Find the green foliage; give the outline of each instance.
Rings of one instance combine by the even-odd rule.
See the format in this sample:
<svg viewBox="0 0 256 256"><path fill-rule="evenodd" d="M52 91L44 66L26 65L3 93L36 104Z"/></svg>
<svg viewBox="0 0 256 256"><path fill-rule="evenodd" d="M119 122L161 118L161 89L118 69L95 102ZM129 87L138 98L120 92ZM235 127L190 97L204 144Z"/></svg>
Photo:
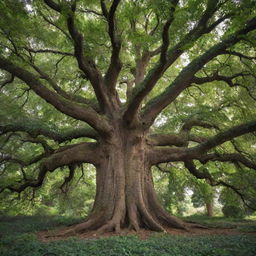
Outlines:
<svg viewBox="0 0 256 256"><path fill-rule="evenodd" d="M86 240L82 240L73 238L45 243L38 241L34 232L38 230L43 230L54 227L74 223L79 220L73 219L50 217L16 217L11 219L6 217L0 219L0 228L1 232L0 243L0 251L1 255L10 256L18 256L27 255L40 256L50 254L68 256L75 255L80 256L84 255L93 256L105 254L115 256L123 255L132 256L141 256L146 255L153 256L157 255L186 256L253 256L256 254L255 241L256 237L252 235L246 236L247 235L217 236L213 235L203 236L178 236L157 234L147 239L142 240L134 236L119 236L108 238Z"/></svg>
<svg viewBox="0 0 256 256"><path fill-rule="evenodd" d="M244 212L241 208L242 207L231 205L224 205L222 209L222 211L225 217L230 217L239 218L243 217L245 213Z"/></svg>

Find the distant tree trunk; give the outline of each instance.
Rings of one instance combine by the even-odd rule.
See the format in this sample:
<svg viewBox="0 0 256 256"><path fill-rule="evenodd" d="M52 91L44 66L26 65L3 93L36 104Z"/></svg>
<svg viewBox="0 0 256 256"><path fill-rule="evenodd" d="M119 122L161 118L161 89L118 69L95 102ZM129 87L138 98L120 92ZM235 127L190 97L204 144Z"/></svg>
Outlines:
<svg viewBox="0 0 256 256"><path fill-rule="evenodd" d="M207 202L206 205L206 210L207 216L212 217L213 217L213 205L214 207L213 201L209 201L211 202Z"/></svg>

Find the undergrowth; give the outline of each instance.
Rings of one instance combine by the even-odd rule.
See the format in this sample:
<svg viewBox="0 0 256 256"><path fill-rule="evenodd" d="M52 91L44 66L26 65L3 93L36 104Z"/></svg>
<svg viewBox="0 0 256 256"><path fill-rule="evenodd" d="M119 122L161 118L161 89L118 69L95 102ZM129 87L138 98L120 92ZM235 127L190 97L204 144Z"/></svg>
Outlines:
<svg viewBox="0 0 256 256"><path fill-rule="evenodd" d="M256 235L228 235L223 236L218 235L198 236L180 236L166 235L158 233L145 240L141 240L135 236L116 236L107 238L82 240L75 238L44 243L36 239L35 231L52 229L59 226L68 225L79 222L79 219L75 219L60 217L4 217L0 218L0 255L7 256L94 256L99 255L118 256L122 255L127 256L154 256L158 255L165 256L169 255L172 256L256 256Z"/></svg>

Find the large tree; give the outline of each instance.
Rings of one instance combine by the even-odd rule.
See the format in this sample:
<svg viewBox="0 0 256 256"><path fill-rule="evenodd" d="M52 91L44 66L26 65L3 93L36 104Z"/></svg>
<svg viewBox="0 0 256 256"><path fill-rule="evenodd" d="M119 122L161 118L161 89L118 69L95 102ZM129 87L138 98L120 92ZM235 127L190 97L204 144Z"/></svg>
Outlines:
<svg viewBox="0 0 256 256"><path fill-rule="evenodd" d="M64 184L72 180L77 166L83 163L90 163L96 167L96 195L93 208L85 222L72 227L71 231L80 232L88 230L119 230L126 227L137 230L144 228L163 232L166 226L187 229L187 224L166 212L159 203L154 189L151 168L155 165L161 167L162 163L181 162L188 171L198 179L206 179L212 186L223 185L236 192L247 205L251 206L249 199L250 193L244 193L227 178L239 169L246 175L256 168L256 164L252 161L255 142L256 120L252 109L256 107L255 80L255 63L256 9L254 0L190 0L186 1L172 0L43 0L18 1L6 0L0 2L1 18L0 23L1 35L0 65L1 73L1 118L0 125L2 142L1 157L2 180L1 192L9 191L20 193L30 188L38 188L43 184L49 173L69 168L69 176L65 177ZM211 171L211 163L234 163L233 171L227 172L220 167L217 173ZM41 145L40 153L26 154L33 144ZM11 145L20 140L24 143L19 147Z"/></svg>

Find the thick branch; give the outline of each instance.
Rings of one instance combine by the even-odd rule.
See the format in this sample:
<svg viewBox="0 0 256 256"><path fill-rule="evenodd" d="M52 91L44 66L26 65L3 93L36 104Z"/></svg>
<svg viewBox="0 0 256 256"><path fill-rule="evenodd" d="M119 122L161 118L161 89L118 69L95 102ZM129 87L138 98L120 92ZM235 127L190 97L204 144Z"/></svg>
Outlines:
<svg viewBox="0 0 256 256"><path fill-rule="evenodd" d="M75 145L71 145L65 149L59 151L44 159L41 163L39 168L39 172L36 179L27 181L22 184L17 186L13 185L10 185L0 189L0 193L6 189L8 189L14 192L18 192L19 193L23 191L29 187L39 187L42 185L47 173L48 172L52 172L58 168L64 166L71 166L72 164L84 162L89 163L97 164L97 161L95 157L97 150L97 144L93 143L83 143Z"/></svg>
<svg viewBox="0 0 256 256"><path fill-rule="evenodd" d="M256 131L256 121L252 121L252 122L247 123L233 127L212 137L206 141L195 147L188 149L191 153L202 153L207 151L227 141L229 141L239 136L243 135L247 133L254 132Z"/></svg>
<svg viewBox="0 0 256 256"><path fill-rule="evenodd" d="M88 105L92 108L97 112L99 112L99 109L92 100L89 100L81 96L69 93L63 90L49 75L44 72L37 66L31 63L30 65L37 71L40 76L40 78L45 79L59 95L67 99L68 100Z"/></svg>
<svg viewBox="0 0 256 256"><path fill-rule="evenodd" d="M84 121L101 133L106 134L110 129L110 128L106 120L101 117L98 113L88 106L88 108L86 105L83 107L78 104L69 101L63 98L57 94L50 90L42 84L36 76L30 72L17 66L8 60L0 57L0 68L7 71L11 73L22 80L38 95L52 105L58 110L65 114L70 116L78 120Z"/></svg>
<svg viewBox="0 0 256 256"><path fill-rule="evenodd" d="M183 69L177 77L172 83L163 93L149 101L145 107L143 117L143 121L147 127L151 126L157 116L162 110L176 99L182 91L190 85L193 81L194 75L206 64L210 61L217 56L221 54L229 47L233 45L242 40L242 35L245 35L255 29L256 29L256 17L247 22L246 26L228 37L228 38L217 44L212 47L202 55L195 59L188 65Z"/></svg>
<svg viewBox="0 0 256 256"><path fill-rule="evenodd" d="M190 159L192 159L192 155L191 155L187 152L187 148L183 147L178 148L172 147L154 146L149 149L147 153L149 161L151 165L156 165L161 163L165 163L175 161L184 161Z"/></svg>
<svg viewBox="0 0 256 256"><path fill-rule="evenodd" d="M167 52L169 44L169 29L174 19L174 14L176 6L178 2L177 0L173 0L172 2L171 0L170 16L163 28L162 35L162 44L160 52L161 53L159 62L157 64L148 74L146 78L137 86L135 88L133 92L132 93L133 97L130 100L129 104L126 111L124 115L124 119L129 123L131 123L135 117L140 106L143 100L146 96L153 88L164 72L170 64L169 62L167 66Z"/></svg>
<svg viewBox="0 0 256 256"><path fill-rule="evenodd" d="M133 93L133 97L131 100L127 110L125 114L125 117L129 123L134 118L141 103L148 93L151 91L167 69L171 66L188 47L192 47L193 43L204 34L209 33L219 24L231 15L227 15L222 17L212 24L207 26L208 21L214 14L218 8L218 1L212 0L208 0L206 9L202 16L195 27L176 45L170 49L166 53L166 46L169 41L165 41L165 42L161 48L161 57L159 62L151 69L146 77L140 85L135 87ZM167 39L166 29L169 25L167 23L162 37ZM172 17L175 10L175 3L178 1L173 1L172 13L170 17ZM150 106L154 101L150 101L148 105ZM155 115L157 116L159 112ZM151 124L147 125L150 126Z"/></svg>
<svg viewBox="0 0 256 256"><path fill-rule="evenodd" d="M113 2L110 8L109 13L107 12L106 7L104 1L101 1L102 5L102 10L104 15L108 22L108 32L111 42L112 48L111 61L105 76L105 82L107 86L110 90L111 95L115 94L115 87L119 73L120 73L122 65L120 59L121 41L117 32L115 17L115 14L118 6L120 2L120 0L113 0Z"/></svg>
<svg viewBox="0 0 256 256"><path fill-rule="evenodd" d="M103 111L107 108L109 108L109 103L107 98L104 92L103 85L103 80L100 72L97 68L93 60L89 56L85 57L84 54L84 39L81 33L77 29L75 25L75 21L74 19L76 6L74 2L71 7L67 16L67 26L74 43L74 54L77 60L79 68L83 71L86 77L88 78L92 85L94 90L100 106ZM61 10L61 6L55 3L51 0L45 0L45 3L50 7L59 13Z"/></svg>
<svg viewBox="0 0 256 256"><path fill-rule="evenodd" d="M147 141L149 145L160 146L183 146L186 144L187 140L182 136L181 136L174 134L151 134L153 135L149 135L148 140L149 141Z"/></svg>
<svg viewBox="0 0 256 256"><path fill-rule="evenodd" d="M33 137L38 137L36 136L42 135L50 139L52 139L59 143L60 143L74 139L84 137L95 139L99 138L97 132L93 129L89 127L85 128L79 128L66 130L62 130L58 131L49 127L46 127L39 122L31 120L21 120L19 121L14 122L7 124L0 124L0 135L2 135L11 132L25 132L29 134Z"/></svg>
<svg viewBox="0 0 256 256"><path fill-rule="evenodd" d="M52 0L44 0L44 1L49 7L58 12L61 12L61 5L60 5L56 3Z"/></svg>
<svg viewBox="0 0 256 256"><path fill-rule="evenodd" d="M173 161L185 161L193 159L199 159L197 160L204 159L203 154L209 150L227 141L231 140L236 137L240 136L247 133L256 131L256 121L236 126L218 134L206 140L202 140L203 142L197 146L190 148L182 147L178 148L172 147L156 147L152 146L152 147L149 151L149 158L151 163L155 165L156 164ZM250 164L240 157L241 162L245 164L249 168ZM162 134L159 138L159 144L168 145L161 141ZM175 141L176 137L170 136L170 140ZM185 140L192 140L193 138L188 138ZM208 157L204 156L206 161ZM157 145L157 140L154 144ZM186 143L187 141L183 142Z"/></svg>

